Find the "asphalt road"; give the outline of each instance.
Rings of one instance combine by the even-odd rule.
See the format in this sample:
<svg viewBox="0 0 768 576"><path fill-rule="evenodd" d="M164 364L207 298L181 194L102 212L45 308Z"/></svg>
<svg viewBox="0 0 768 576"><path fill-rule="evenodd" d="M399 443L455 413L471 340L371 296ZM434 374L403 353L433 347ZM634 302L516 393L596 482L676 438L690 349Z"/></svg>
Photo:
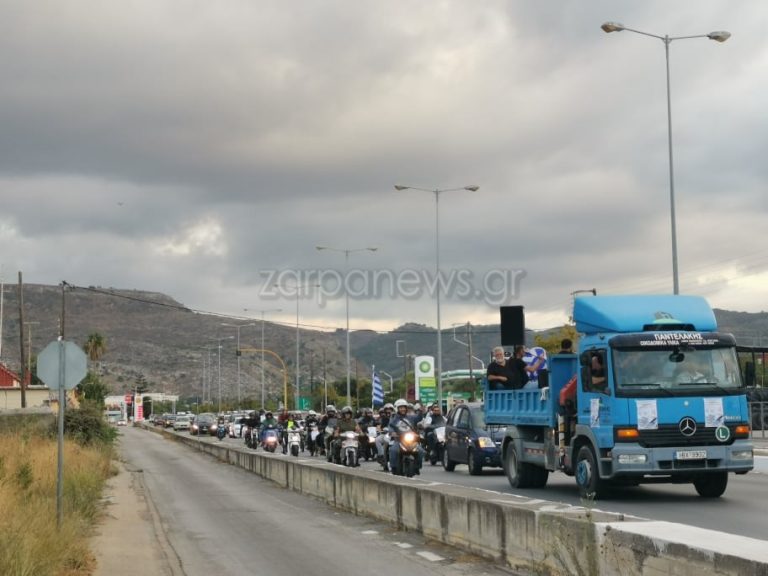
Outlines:
<svg viewBox="0 0 768 576"><path fill-rule="evenodd" d="M768 515L768 457L756 457L756 470L746 475L730 475L728 489L722 497L717 499L700 498L691 484L654 484L616 490L608 498L588 505L597 509L657 520L669 521L766 540L766 519ZM433 467L426 463L419 478L425 480L474 487L507 494L512 493L531 498L537 498L567 505L583 506L573 479L561 473L551 473L547 486L543 489L512 490L502 469L485 469L481 476L469 476L466 465L458 465L453 473L447 473L439 464ZM227 444L242 446L242 439L226 439ZM362 463L363 468L380 469L374 462ZM309 458L308 453L302 453L298 458ZM215 438L203 440L217 442Z"/></svg>
<svg viewBox="0 0 768 576"><path fill-rule="evenodd" d="M336 576L358 576L368 570L412 576L509 576L509 571L452 548L424 541L420 535L398 531L388 524L339 512L320 502L281 488L239 468L222 463L189 447L137 428L123 428L120 442L121 456L130 470L142 470L145 494L160 517L163 542L178 568L172 573L193 576L332 574ZM141 566L136 566L135 574L142 574Z"/></svg>

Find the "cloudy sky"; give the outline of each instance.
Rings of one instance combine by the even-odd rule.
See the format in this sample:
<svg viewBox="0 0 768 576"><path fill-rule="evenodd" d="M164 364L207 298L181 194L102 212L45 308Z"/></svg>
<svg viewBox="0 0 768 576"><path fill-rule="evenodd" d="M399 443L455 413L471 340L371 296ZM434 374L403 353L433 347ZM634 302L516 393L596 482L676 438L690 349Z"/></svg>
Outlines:
<svg viewBox="0 0 768 576"><path fill-rule="evenodd" d="M599 26L609 20L658 35L687 36L727 29L733 36L723 44L700 38L675 41L670 46L675 179L681 292L705 295L718 308L763 311L768 269L767 171L768 129L768 3L691 0L676 2L391 1L142 0L134 2L0 0L0 265L6 282L22 271L26 282L139 289L166 293L191 308L226 314L281 308L267 318L295 323L297 280L311 293L299 300L302 325L335 328L345 325L344 252L315 250L318 245L349 251L350 327L390 329L408 320L435 326L435 194L418 190L394 191L395 183L432 190L480 186L478 191L456 190L439 194L440 268L443 275L442 324L497 322L499 304L525 305L528 327L547 328L568 318L571 291L595 288L601 293L651 293L672 291L669 178L664 43L629 31L605 34Z"/></svg>

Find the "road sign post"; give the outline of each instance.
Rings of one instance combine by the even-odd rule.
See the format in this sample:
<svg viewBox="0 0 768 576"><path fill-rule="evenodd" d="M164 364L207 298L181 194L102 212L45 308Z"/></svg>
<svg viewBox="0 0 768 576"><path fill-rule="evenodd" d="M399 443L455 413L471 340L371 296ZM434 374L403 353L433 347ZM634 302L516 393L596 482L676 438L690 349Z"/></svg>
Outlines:
<svg viewBox="0 0 768 576"><path fill-rule="evenodd" d="M65 390L73 389L87 375L87 356L75 343L62 340L58 340L48 344L38 357L37 375L51 390L58 390L58 400L59 404L58 417L58 459L57 482L57 527L61 527L63 519L63 452L64 418Z"/></svg>

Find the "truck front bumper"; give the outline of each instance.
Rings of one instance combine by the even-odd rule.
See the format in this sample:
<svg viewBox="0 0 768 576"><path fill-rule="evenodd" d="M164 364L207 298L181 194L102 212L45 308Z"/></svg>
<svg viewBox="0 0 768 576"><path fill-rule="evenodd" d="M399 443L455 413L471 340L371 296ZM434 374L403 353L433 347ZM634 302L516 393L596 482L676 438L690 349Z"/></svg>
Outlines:
<svg viewBox="0 0 768 576"><path fill-rule="evenodd" d="M745 473L754 468L753 444L748 440L736 440L730 445L691 446L646 448L634 443L625 443L617 444L605 454L605 459L610 458L611 473L605 477L654 475L661 476L686 476L692 473L722 471Z"/></svg>

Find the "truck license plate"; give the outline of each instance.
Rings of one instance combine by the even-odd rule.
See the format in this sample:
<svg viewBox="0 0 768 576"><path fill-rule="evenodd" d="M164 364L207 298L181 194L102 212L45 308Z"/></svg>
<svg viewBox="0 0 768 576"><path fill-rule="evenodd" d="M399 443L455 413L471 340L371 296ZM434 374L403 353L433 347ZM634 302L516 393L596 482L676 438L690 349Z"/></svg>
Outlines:
<svg viewBox="0 0 768 576"><path fill-rule="evenodd" d="M687 451L676 451L675 455L676 459L681 460L693 460L706 459L707 453L703 450L689 450Z"/></svg>

